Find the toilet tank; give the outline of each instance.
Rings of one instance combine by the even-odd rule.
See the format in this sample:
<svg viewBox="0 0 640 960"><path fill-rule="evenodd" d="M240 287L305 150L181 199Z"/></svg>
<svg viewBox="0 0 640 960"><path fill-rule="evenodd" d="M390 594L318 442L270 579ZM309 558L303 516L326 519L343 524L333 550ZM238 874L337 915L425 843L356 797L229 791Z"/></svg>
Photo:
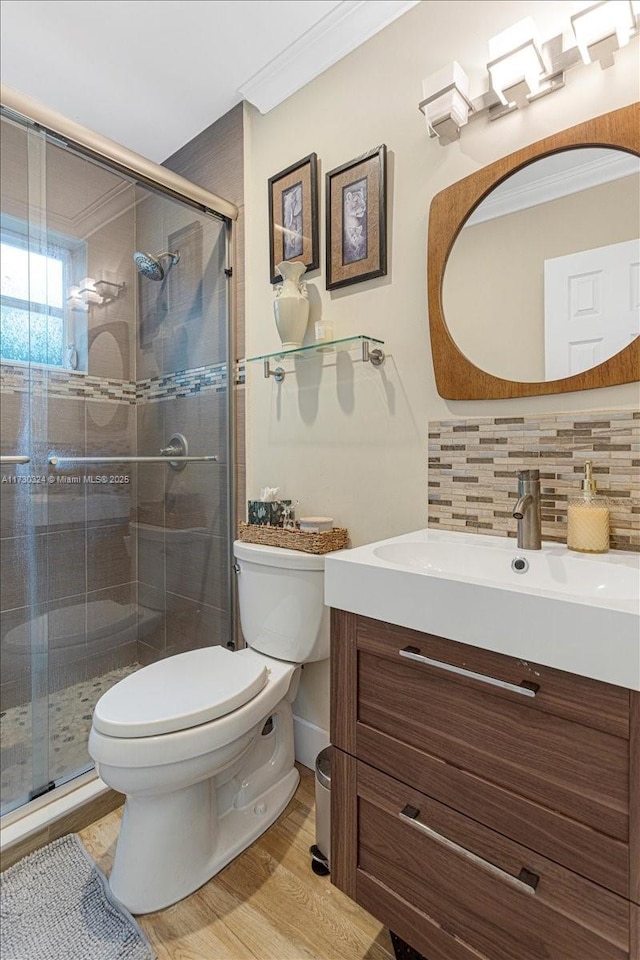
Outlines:
<svg viewBox="0 0 640 960"><path fill-rule="evenodd" d="M236 541L233 546L236 563L240 617L243 636L248 646L274 658L296 663L302 663L326 659L329 655L329 610L324 604L324 557L288 549L252 544Z"/></svg>

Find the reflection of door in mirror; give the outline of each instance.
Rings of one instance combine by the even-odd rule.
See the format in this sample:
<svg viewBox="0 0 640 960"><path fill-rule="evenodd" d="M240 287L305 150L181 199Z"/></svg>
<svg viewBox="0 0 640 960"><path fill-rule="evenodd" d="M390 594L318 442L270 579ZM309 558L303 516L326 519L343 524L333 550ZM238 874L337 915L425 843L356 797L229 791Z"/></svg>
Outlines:
<svg viewBox="0 0 640 960"><path fill-rule="evenodd" d="M619 352L640 334L640 240L636 239L546 260L544 266L545 380L563 378L590 368Z"/></svg>
<svg viewBox="0 0 640 960"><path fill-rule="evenodd" d="M474 210L455 240L445 271L441 298L447 327L459 350L478 367L503 379L531 382L558 379L588 369L622 350L630 341L629 333L639 328L637 239L640 233L640 159L626 151L607 148L580 147L541 157L503 180ZM555 280L551 287L561 298L554 304L546 274L549 262L563 262L576 275ZM623 311L616 301L626 299L625 333L611 336L613 314ZM627 242L636 240L632 271L621 256ZM612 264L595 265L595 249L609 248ZM545 313L562 319L563 330L552 329L545 334ZM593 327L598 313L608 333L605 338ZM584 258L581 266L570 263L577 254ZM630 303L635 278L635 301ZM552 357L546 350L553 344Z"/></svg>

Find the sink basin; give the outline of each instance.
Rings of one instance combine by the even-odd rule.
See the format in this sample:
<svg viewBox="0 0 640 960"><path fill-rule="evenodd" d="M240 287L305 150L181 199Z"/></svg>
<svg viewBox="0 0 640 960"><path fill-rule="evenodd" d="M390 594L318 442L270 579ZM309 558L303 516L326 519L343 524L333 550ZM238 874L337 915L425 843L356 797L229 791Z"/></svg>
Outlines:
<svg viewBox="0 0 640 960"><path fill-rule="evenodd" d="M640 555L618 551L602 555L571 554L565 546L546 542L540 551L519 550L512 539L428 529L326 556L325 568L325 601L329 606L518 657L632 689L640 689Z"/></svg>
<svg viewBox="0 0 640 960"><path fill-rule="evenodd" d="M444 541L390 542L374 547L373 554L380 559L399 566L437 576L446 576L492 583L505 589L532 591L536 590L578 598L637 600L640 577L638 565L611 564L583 555L570 555L566 549L550 546L540 551L518 551L510 541L487 544L468 543L478 538L468 536L462 541ZM512 561L519 558L528 566L522 571L512 569Z"/></svg>

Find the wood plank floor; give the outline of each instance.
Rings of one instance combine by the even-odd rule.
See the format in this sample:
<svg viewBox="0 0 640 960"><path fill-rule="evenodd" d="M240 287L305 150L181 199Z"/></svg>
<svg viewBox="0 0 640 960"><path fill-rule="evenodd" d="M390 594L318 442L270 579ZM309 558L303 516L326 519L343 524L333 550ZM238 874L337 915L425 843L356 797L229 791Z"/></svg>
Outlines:
<svg viewBox="0 0 640 960"><path fill-rule="evenodd" d="M310 869L309 846L315 842L314 799L314 776L307 768L300 766L301 782L294 797L276 823L258 840L198 891L170 908L137 918L161 960L392 960L393 952L388 933L381 925L330 884L329 877L317 877ZM105 873L110 873L122 811L121 807L79 832L84 844Z"/></svg>

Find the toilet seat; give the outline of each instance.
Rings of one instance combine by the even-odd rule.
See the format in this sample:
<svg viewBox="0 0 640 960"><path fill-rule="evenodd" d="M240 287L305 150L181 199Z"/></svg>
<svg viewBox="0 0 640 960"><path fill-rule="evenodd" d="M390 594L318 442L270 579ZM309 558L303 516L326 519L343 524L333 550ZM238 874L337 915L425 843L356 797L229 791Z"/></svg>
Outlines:
<svg viewBox="0 0 640 960"><path fill-rule="evenodd" d="M268 678L267 665L259 660L240 656L220 646L212 646L176 655L149 665L118 682L99 699L93 715L93 728L100 733L115 738L137 738L155 736L188 729L227 715L251 701L266 685Z"/></svg>
<svg viewBox="0 0 640 960"><path fill-rule="evenodd" d="M294 676L300 669L298 665L273 660L255 652L248 647L231 655L267 669L267 682L257 695L233 712L208 722L156 736L129 737L106 735L98 730L94 720L89 737L89 754L97 764L98 772L106 766L137 769L181 763L208 753L243 737L265 719L291 688Z"/></svg>

